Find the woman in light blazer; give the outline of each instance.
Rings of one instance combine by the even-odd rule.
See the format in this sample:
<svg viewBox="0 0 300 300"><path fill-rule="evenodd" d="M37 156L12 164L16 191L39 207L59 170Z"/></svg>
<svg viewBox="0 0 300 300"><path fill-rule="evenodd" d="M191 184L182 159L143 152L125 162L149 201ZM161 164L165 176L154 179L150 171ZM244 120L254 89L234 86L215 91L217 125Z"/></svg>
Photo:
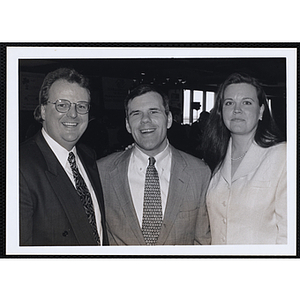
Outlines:
<svg viewBox="0 0 300 300"><path fill-rule="evenodd" d="M232 74L221 86L217 94L216 102L205 130L203 147L204 159L212 171L212 178L207 193L207 205L211 228L212 244L287 244L287 199L286 144L280 134L270 113L265 94L257 80L245 74Z"/></svg>

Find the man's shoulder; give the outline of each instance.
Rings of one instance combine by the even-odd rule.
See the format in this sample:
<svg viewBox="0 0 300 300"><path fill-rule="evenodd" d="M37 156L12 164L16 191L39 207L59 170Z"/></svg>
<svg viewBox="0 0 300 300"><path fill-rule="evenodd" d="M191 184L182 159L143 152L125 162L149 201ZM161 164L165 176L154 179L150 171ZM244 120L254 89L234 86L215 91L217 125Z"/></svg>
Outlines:
<svg viewBox="0 0 300 300"><path fill-rule="evenodd" d="M76 147L79 152L79 153L83 153L88 156L94 159L95 161L96 159L96 154L94 150L90 147L85 144L81 143L78 143L76 146Z"/></svg>
<svg viewBox="0 0 300 300"><path fill-rule="evenodd" d="M206 163L202 160L192 155L182 151L174 148L175 147L172 147L172 151L177 155L173 155L174 159L183 159L189 167L194 168L200 168L207 169L208 167Z"/></svg>
<svg viewBox="0 0 300 300"><path fill-rule="evenodd" d="M33 136L20 144L20 149L19 147L20 153L19 151L20 158L25 157L34 157L39 148L36 141L36 136Z"/></svg>
<svg viewBox="0 0 300 300"><path fill-rule="evenodd" d="M121 161L122 161L127 158L130 157L131 150L124 150L126 151L115 152L97 160L97 165L99 168L108 167L109 165L114 166L112 165L116 165Z"/></svg>
<svg viewBox="0 0 300 300"><path fill-rule="evenodd" d="M173 147L172 148L173 153L177 153L177 155L174 155L175 158L178 157L178 153L188 164L195 164L199 165L204 166L206 165L203 160L186 152L179 150Z"/></svg>
<svg viewBox="0 0 300 300"><path fill-rule="evenodd" d="M37 168L43 168L46 162L45 163L45 158L36 140L36 137L32 137L20 144L19 153L19 165L21 170L34 170Z"/></svg>

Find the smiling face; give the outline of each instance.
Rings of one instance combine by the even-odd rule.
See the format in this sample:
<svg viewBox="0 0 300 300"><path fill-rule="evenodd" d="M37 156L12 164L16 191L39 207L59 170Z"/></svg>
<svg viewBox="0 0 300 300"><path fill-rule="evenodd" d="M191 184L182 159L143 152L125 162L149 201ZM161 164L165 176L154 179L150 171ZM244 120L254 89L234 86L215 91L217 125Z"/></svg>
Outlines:
<svg viewBox="0 0 300 300"><path fill-rule="evenodd" d="M128 132L132 134L136 144L143 152L150 156L154 156L163 151L167 144L167 129L171 127L172 123L172 116L170 112L166 115L162 97L157 92L148 92L129 101L127 109L128 115L126 119L126 127Z"/></svg>
<svg viewBox="0 0 300 300"><path fill-rule="evenodd" d="M224 101L222 110L223 116L223 120L227 128L228 128L232 135L236 134L239 135L248 135L252 137L254 136L259 120L262 116L264 109L264 105L259 106L259 101L257 97L257 92L255 87L250 84L246 83L239 83L237 84L231 84L225 89L224 94Z"/></svg>
<svg viewBox="0 0 300 300"><path fill-rule="evenodd" d="M61 113L57 111L54 104L50 104L55 102L59 99L64 99L68 100L72 103L76 103L82 101L90 102L90 97L87 89L81 87L76 83L70 83L65 80L56 80L49 89L49 96L48 103L41 106L41 113L43 121L43 127L48 134L52 138L63 147L69 151L70 151L80 138L86 129L88 124L88 113L83 115L77 113L74 105L72 105L69 111L65 113Z"/></svg>

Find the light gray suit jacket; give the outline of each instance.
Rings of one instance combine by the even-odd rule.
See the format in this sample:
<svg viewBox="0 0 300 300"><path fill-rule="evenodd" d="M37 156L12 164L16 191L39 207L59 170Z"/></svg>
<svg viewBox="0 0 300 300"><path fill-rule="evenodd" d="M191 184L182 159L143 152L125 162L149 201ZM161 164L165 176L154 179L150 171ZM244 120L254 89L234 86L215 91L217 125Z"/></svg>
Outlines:
<svg viewBox="0 0 300 300"><path fill-rule="evenodd" d="M168 197L162 226L157 245L179 245L210 244L211 240L208 215L206 205L206 193L210 177L210 170L201 160L178 150L171 146L172 153L172 160L171 173ZM132 150L128 150L123 152L118 152L97 161L98 167L103 189L108 233L110 245L146 245L138 220L132 199L127 175L129 162Z"/></svg>

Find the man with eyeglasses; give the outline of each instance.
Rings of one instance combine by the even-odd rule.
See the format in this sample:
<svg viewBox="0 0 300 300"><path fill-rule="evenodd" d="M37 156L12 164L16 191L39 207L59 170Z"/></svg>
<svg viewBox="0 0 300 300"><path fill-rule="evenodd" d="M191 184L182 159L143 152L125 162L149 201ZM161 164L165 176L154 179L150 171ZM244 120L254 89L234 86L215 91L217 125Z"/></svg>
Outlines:
<svg viewBox="0 0 300 300"><path fill-rule="evenodd" d="M87 78L72 69L62 68L47 74L40 90L39 104L34 113L35 119L42 123L42 130L20 146L20 246L49 246L104 245L108 244L106 231L102 189L93 151L86 147L77 143L88 126L90 103L90 94Z"/></svg>

